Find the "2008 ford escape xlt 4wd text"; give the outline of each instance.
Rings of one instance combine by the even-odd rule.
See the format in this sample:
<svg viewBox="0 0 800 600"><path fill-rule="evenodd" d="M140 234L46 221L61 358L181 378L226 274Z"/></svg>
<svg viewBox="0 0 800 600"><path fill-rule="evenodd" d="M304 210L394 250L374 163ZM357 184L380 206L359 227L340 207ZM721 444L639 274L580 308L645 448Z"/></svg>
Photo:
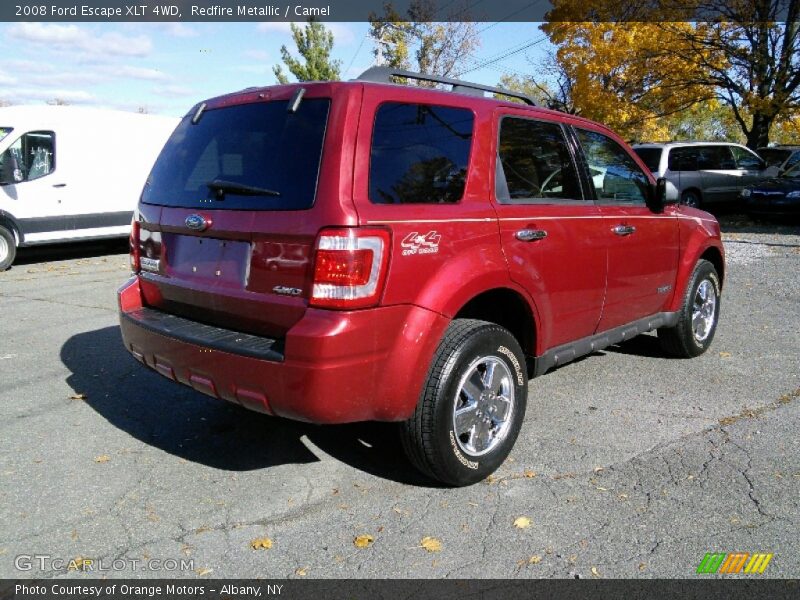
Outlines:
<svg viewBox="0 0 800 600"><path fill-rule="evenodd" d="M725 260L717 221L706 212L665 202L664 187L615 133L594 122L550 110L482 95L496 88L375 67L352 82L308 83L251 89L205 101L187 114L158 158L141 196L131 238L133 276L119 291L123 343L137 359L167 377L202 392L268 414L316 423L340 423L365 420L400 421L404 448L413 463L427 475L449 485L467 485L484 479L506 459L524 422L530 376L649 330L656 330L666 352L679 358L700 355L711 345L718 319ZM400 76L452 86L450 91L389 83Z"/></svg>

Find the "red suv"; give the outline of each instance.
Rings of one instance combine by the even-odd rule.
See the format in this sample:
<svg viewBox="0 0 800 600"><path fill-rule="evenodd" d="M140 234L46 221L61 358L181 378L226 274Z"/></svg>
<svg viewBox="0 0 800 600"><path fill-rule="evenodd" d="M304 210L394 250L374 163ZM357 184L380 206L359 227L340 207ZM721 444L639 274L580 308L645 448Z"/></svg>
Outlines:
<svg viewBox="0 0 800 600"><path fill-rule="evenodd" d="M469 485L491 474L510 453L525 416L529 377L640 333L656 329L667 353L694 357L709 348L718 319L725 260L717 221L705 211L665 203L664 181L656 182L640 159L611 130L585 119L541 108L520 94L465 82L374 67L352 82L309 83L250 89L205 101L189 111L164 148L143 190L133 226L131 260L135 275L119 290L124 345L138 360L171 379L213 396L268 414L316 423L340 423L365 420L401 421L403 444L412 462L426 474L449 485ZM449 91L390 83L400 76L451 86ZM483 95L487 91L524 101L527 105Z"/></svg>

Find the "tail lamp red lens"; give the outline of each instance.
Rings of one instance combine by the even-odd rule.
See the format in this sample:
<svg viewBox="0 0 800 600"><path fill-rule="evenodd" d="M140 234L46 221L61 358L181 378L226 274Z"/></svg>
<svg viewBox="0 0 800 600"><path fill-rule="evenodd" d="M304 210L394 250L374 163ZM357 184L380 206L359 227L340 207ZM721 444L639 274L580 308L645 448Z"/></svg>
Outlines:
<svg viewBox="0 0 800 600"><path fill-rule="evenodd" d="M134 273L138 273L140 270L140 224L134 215L131 225L131 231L129 240L130 250L130 259L131 267Z"/></svg>
<svg viewBox="0 0 800 600"><path fill-rule="evenodd" d="M358 308L374 305L378 302L387 270L390 242L389 234L386 230L352 228L354 229L324 230L319 236L317 242L312 293L310 303L314 306L343 309Z"/></svg>

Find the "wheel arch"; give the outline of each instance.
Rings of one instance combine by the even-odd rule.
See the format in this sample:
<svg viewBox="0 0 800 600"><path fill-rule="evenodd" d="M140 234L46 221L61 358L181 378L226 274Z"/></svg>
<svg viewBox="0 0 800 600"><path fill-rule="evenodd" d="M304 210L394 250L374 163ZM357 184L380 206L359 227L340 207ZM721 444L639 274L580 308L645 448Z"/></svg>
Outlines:
<svg viewBox="0 0 800 600"><path fill-rule="evenodd" d="M497 287L480 292L466 300L455 313L453 318L465 318L476 319L495 323L507 329L517 340L526 356L532 358L538 353L536 348L538 327L535 307L529 299L519 290L508 287Z"/></svg>
<svg viewBox="0 0 800 600"><path fill-rule="evenodd" d="M15 238L16 244L18 246L22 245L24 238L21 228L15 218L8 212L0 210L0 226L1 226L9 230Z"/></svg>

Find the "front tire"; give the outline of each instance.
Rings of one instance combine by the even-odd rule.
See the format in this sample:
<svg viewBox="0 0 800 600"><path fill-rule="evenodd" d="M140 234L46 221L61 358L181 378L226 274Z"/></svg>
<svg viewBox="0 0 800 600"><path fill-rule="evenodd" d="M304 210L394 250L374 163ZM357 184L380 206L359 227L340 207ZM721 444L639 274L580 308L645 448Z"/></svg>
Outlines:
<svg viewBox="0 0 800 600"><path fill-rule="evenodd" d="M679 319L676 326L669 328L660 328L657 333L663 350L671 356L682 358L692 358L704 353L711 344L715 334L720 310L720 298L721 288L719 276L712 263L701 258L695 267L679 312Z"/></svg>
<svg viewBox="0 0 800 600"><path fill-rule="evenodd" d="M527 395L527 379L524 355L517 341L509 331L493 323L468 319L456 319L450 324L435 354L422 395L413 416L402 425L402 439L404 450L415 467L428 476L450 486L465 486L481 481L497 469L507 457L517 438L525 415Z"/></svg>
<svg viewBox="0 0 800 600"><path fill-rule="evenodd" d="M685 190L681 195L681 204L694 208L701 208L702 201L699 192L695 190Z"/></svg>
<svg viewBox="0 0 800 600"><path fill-rule="evenodd" d="M16 242L13 233L4 227L0 226L0 272L8 269L14 261L16 254Z"/></svg>

